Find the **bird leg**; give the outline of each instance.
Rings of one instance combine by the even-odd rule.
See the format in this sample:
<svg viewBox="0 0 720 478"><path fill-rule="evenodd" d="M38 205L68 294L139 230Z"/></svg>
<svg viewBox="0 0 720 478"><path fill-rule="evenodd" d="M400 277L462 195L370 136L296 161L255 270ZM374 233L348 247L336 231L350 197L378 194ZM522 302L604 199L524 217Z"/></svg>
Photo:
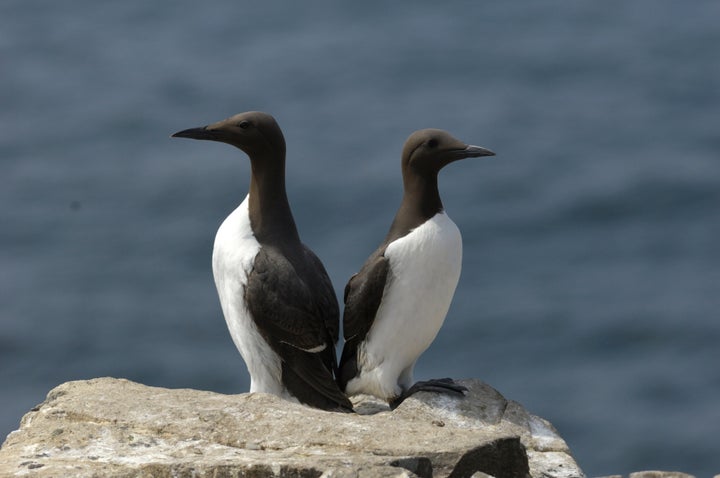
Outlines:
<svg viewBox="0 0 720 478"><path fill-rule="evenodd" d="M436 379L417 382L397 397L389 402L391 410L396 409L405 399L418 392L428 392L454 394L464 396L464 392L468 389L460 384L456 384L451 378L442 378L440 379Z"/></svg>

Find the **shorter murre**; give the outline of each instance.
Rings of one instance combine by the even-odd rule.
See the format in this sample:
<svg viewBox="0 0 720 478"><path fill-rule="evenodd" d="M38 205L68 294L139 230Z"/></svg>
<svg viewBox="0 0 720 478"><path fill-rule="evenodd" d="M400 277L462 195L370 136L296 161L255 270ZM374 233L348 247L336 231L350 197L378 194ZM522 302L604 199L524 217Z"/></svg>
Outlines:
<svg viewBox="0 0 720 478"><path fill-rule="evenodd" d="M249 192L242 203L225 220L217 231L212 256L213 273L222 308L230 333L248 368L251 378L250 392L270 393L325 410L352 412L352 404L339 388L334 378L337 371L335 348L339 333L339 309L331 282L320 260L301 242L291 211L285 190L285 139L274 117L262 112L246 112L210 125L176 132L172 137L224 142L240 149L250 157L251 175Z"/></svg>
<svg viewBox="0 0 720 478"><path fill-rule="evenodd" d="M385 239L356 274L351 277L345 288L343 322L345 343L340 360L338 382L347 395L369 394L385 400L394 408L410 395L420 391L462 394L466 389L449 379L430 380L413 384L413 370L417 360L433 341L444 321L460 276L462 253L462 240L458 228L445 212L439 195L437 175L444 166L461 159L494 155L493 151L477 146L467 145L443 130L426 129L412 133L404 144L401 163L403 183L403 199Z"/></svg>

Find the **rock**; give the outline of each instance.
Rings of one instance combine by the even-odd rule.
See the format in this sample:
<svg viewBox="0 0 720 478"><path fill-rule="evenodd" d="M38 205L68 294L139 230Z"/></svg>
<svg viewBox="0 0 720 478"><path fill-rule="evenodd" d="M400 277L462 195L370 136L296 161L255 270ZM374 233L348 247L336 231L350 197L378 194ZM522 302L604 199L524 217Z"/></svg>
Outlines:
<svg viewBox="0 0 720 478"><path fill-rule="evenodd" d="M681 472L663 471L642 471L638 472L630 473L629 478L696 478L692 475L686 474Z"/></svg>
<svg viewBox="0 0 720 478"><path fill-rule="evenodd" d="M695 478L694 475L686 474L681 472L665 471L638 471L630 474L628 478ZM609 475L611 476L597 477L600 478L623 478L623 475ZM720 478L720 475L719 475L714 478Z"/></svg>
<svg viewBox="0 0 720 478"><path fill-rule="evenodd" d="M423 393L413 396L393 411L369 396L355 401L357 414L330 413L295 404L267 394L223 395L209 392L155 388L120 379L102 378L64 383L50 392L46 400L22 418L20 429L11 433L0 450L0 476L149 477L266 477L273 476L362 478L408 476L492 477L497 478L584 477L563 440L548 422L527 412L518 403L506 400L496 390L477 380L460 381L469 390L465 398Z"/></svg>

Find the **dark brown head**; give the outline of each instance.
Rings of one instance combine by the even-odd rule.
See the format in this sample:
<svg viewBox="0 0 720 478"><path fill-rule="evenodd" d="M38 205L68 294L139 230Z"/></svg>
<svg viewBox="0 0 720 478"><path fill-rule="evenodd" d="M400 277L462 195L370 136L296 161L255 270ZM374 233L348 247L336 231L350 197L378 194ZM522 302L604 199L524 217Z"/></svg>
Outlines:
<svg viewBox="0 0 720 478"><path fill-rule="evenodd" d="M176 133L171 136L176 137L223 142L235 146L245 152L250 158L263 157L285 158L285 142L282 132L274 118L268 114L254 111L238 114L229 118L206 126L188 129Z"/></svg>
<svg viewBox="0 0 720 478"><path fill-rule="evenodd" d="M443 167L452 162L466 158L486 156L494 156L494 152L478 146L468 145L457 139L445 131L437 129L424 129L412 133L405 142L402 154L402 166L403 174L436 175Z"/></svg>
<svg viewBox="0 0 720 478"><path fill-rule="evenodd" d="M492 151L478 146L468 145L460 141L445 131L437 129L424 129L412 133L405 142L402 154L402 171L404 191L403 198L384 243L384 245L403 236L443 210L443 205L439 194L437 178L439 171L449 163L466 158L495 155Z"/></svg>

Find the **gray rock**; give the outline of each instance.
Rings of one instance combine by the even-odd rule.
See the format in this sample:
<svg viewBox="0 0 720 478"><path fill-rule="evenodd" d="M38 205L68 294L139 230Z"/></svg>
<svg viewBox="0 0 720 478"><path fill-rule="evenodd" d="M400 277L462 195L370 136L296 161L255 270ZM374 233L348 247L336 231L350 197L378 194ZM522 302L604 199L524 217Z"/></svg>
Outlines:
<svg viewBox="0 0 720 478"><path fill-rule="evenodd" d="M416 394L392 412L384 404L368 396L354 400L358 414L329 413L294 404L266 394L225 395L193 390L174 390L150 387L120 379L105 378L67 383L52 390L45 401L22 418L20 429L11 433L0 450L0 476L152 477L267 477L272 476L357 478L434 476L516 478L559 478L584 477L564 442L548 422L525 411L518 403L506 400L496 390L477 380L460 381L470 390L465 398L425 393Z"/></svg>
<svg viewBox="0 0 720 478"><path fill-rule="evenodd" d="M628 478L695 478L694 475L686 474L681 472L665 471L638 471L630 474ZM610 476L598 477L599 478L623 478L623 475L608 475ZM714 478L720 478L720 475L719 475Z"/></svg>
<svg viewBox="0 0 720 478"><path fill-rule="evenodd" d="M681 472L663 471L642 471L638 472L630 473L629 478L696 478L692 475L686 474Z"/></svg>

